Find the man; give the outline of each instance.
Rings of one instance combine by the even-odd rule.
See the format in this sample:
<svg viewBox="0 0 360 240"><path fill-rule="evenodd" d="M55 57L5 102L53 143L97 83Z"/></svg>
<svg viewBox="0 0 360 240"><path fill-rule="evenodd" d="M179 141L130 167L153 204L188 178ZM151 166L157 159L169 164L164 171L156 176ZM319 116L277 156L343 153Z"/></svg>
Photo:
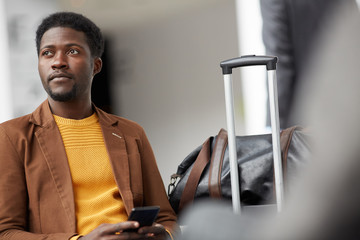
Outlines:
<svg viewBox="0 0 360 240"><path fill-rule="evenodd" d="M301 76L308 70L311 53L319 47L318 39L328 26L329 22L342 4L349 2L354 2L354 0L349 0L345 1L341 0L260 0L261 11L263 19L263 39L266 50L266 54L277 56L279 59L277 66L279 109L280 127L284 129L297 124L303 124L292 116L293 112L292 110L296 105L296 96L298 89L301 84L300 80L306 80ZM269 112L268 114L267 124L270 124Z"/></svg>
<svg viewBox="0 0 360 240"><path fill-rule="evenodd" d="M93 76L100 72L102 66L101 55L103 51L103 39L99 28L87 18L79 14L66 12L51 14L42 21L36 32L36 41L38 56L38 70L44 88L49 97L33 113L1 124L0 129L0 239L110 239L164 239L177 230L176 217L168 201L152 150L143 129L134 122L105 113L91 103L91 87ZM136 231L124 231L138 228L139 222L126 220L133 207L157 205L161 208L154 226L140 228Z"/></svg>

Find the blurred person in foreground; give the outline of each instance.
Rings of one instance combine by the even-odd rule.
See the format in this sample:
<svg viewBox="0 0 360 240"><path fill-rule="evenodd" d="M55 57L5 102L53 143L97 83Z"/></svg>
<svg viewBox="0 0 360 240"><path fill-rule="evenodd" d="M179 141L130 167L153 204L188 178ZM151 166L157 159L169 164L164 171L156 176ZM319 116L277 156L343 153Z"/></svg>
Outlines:
<svg viewBox="0 0 360 240"><path fill-rule="evenodd" d="M171 237L173 231L177 231L176 217L168 201L152 150L144 131L137 123L104 112L91 103L91 87L93 78L102 68L103 37L99 28L87 18L79 14L68 12L53 13L43 20L36 32L36 44L38 55L38 70L44 88L48 95L47 99L31 114L0 124L0 239L34 240L39 239L81 239L85 240L96 239L163 239ZM153 226L140 228L132 232L124 232L138 227L139 223L135 221L127 221L128 215L133 207L155 205L160 206L160 212Z"/></svg>
<svg viewBox="0 0 360 240"><path fill-rule="evenodd" d="M199 239L216 240L214 239L239 240L245 239L262 240L333 240L344 239L349 240L360 239L360 188L359 184L360 166L360 130L359 126L360 118L360 93L360 66L358 57L360 53L360 22L359 9L353 5L346 5L343 9L339 7L337 17L328 23L333 27L321 37L322 41L315 54L311 59L311 70L306 75L311 81L301 88L299 95L300 99L297 116L305 119L313 136L313 152L312 161L301 175L297 182L292 185L291 194L286 196L284 211L274 215L268 214L249 216L245 214L239 215L232 214L231 206L223 206L217 203L198 206L179 219L180 223L187 226L184 232L184 239L188 240Z"/></svg>

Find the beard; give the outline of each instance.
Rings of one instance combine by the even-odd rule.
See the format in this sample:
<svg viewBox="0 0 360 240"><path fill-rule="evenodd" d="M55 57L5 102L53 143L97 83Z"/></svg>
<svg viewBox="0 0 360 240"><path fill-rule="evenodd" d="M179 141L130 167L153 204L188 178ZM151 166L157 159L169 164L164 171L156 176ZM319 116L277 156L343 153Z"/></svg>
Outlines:
<svg viewBox="0 0 360 240"><path fill-rule="evenodd" d="M74 87L69 91L64 93L54 93L49 87L47 90L48 94L53 100L61 102L65 102L73 100L76 96L77 90L76 86L72 86Z"/></svg>

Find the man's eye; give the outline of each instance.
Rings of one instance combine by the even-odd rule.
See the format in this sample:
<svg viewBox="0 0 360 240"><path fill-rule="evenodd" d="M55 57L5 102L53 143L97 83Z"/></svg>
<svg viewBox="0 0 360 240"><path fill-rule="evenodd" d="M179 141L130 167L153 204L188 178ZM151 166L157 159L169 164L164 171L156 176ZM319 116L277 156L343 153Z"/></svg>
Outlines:
<svg viewBox="0 0 360 240"><path fill-rule="evenodd" d="M45 50L47 51L43 51L42 54L43 56L47 56L51 55L51 51Z"/></svg>
<svg viewBox="0 0 360 240"><path fill-rule="evenodd" d="M69 52L71 54L79 54L79 51L75 49L70 49Z"/></svg>

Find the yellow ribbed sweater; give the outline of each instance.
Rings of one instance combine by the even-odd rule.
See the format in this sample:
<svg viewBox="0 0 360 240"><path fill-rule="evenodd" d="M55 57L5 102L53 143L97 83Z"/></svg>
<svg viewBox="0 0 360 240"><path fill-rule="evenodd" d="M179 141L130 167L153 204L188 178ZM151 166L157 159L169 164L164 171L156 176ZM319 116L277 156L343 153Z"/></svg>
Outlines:
<svg viewBox="0 0 360 240"><path fill-rule="evenodd" d="M73 185L75 206L77 225L77 232L81 235L85 235L103 223L117 223L127 220L127 214L116 184L114 178L97 115L93 114L92 116L80 120L68 119L53 115L61 134L65 148L70 168Z"/></svg>

